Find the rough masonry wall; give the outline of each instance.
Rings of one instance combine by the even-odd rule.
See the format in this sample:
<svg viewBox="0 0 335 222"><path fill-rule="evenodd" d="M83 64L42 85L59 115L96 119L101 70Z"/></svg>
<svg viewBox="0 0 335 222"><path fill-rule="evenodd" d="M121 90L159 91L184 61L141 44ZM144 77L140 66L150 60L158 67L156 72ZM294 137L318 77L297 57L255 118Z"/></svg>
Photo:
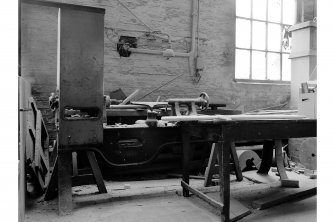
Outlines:
<svg viewBox="0 0 335 222"><path fill-rule="evenodd" d="M121 31L117 29L134 29L147 30L146 26L115 0L60 0L59 2L106 8L105 21L105 48L104 71L104 86L105 94L120 88L128 95L136 89L140 89L139 98L181 74L182 76L143 99L143 101L155 101L159 95L162 100L173 97L196 97L203 91L208 93L212 101L227 103L231 109L244 107L245 111L279 104L288 101L289 85L259 84L234 83L234 52L235 30L235 0L200 0L200 18L199 43L200 55L204 68L201 79L198 83L192 81L188 67L188 58L175 57L168 60L162 56L134 53L128 58L120 57L116 49L117 40L121 35L138 37L138 48L167 49L167 40L162 38L151 39L140 32ZM33 94L44 116L53 139L53 116L48 107L48 95L56 90L56 58L57 36L57 9L27 4L22 5L22 29L21 33L22 45L22 76L28 78L32 83ZM151 27L170 34L173 40L172 47L174 51L185 52L190 51L191 37L191 26L192 0L121 0L143 21Z"/></svg>

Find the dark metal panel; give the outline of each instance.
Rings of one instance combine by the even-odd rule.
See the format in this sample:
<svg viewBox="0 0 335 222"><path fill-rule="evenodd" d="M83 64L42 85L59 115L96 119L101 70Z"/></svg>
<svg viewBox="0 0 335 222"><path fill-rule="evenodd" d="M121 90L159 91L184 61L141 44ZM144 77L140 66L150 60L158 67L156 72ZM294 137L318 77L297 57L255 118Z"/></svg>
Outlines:
<svg viewBox="0 0 335 222"><path fill-rule="evenodd" d="M103 98L103 74L104 52L104 14L67 8L62 8L60 15L60 56L59 79L58 87L60 100L59 137L59 142L60 146L68 145L91 144L98 144L103 142L103 122L102 113L104 101ZM95 113L91 117L75 118L66 118L66 110L81 110Z"/></svg>

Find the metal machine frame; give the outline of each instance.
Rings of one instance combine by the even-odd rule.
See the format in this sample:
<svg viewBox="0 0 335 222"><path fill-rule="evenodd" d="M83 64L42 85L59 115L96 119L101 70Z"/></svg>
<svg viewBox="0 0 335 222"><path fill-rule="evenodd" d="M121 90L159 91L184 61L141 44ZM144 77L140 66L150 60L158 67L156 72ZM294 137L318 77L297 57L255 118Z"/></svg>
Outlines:
<svg viewBox="0 0 335 222"><path fill-rule="evenodd" d="M45 199L49 199L55 195L55 191L58 189L59 214L63 215L71 213L72 209L72 186L90 182L97 183L100 193L107 193L102 177L94 152L88 148L97 148L103 145L103 111L104 107L103 86L104 42L104 19L105 9L53 2L48 2L36 0L22 0L23 3L55 7L59 9L58 19L57 84L58 109L56 113L56 118L59 122L58 129L56 152L59 151L54 164L53 170L47 190L45 194ZM74 172L73 157L75 152L79 152L78 148L85 148L79 150L85 152L91 167L92 175L76 175Z"/></svg>

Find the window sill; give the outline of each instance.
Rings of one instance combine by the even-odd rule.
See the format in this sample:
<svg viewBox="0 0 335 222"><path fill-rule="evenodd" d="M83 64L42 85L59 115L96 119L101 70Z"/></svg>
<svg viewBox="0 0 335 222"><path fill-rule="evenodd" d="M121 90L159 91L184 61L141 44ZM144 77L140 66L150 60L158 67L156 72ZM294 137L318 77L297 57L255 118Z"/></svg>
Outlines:
<svg viewBox="0 0 335 222"><path fill-rule="evenodd" d="M233 79L234 82L241 84L247 84L264 85L286 85L286 86L291 84L291 81L287 81L273 80L260 80L244 79Z"/></svg>

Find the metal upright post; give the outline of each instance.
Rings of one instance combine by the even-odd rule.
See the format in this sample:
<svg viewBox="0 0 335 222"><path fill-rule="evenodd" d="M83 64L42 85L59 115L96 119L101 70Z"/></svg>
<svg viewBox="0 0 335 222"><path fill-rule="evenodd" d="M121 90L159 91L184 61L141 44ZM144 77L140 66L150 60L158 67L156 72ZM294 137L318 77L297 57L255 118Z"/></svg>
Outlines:
<svg viewBox="0 0 335 222"><path fill-rule="evenodd" d="M183 150L183 176L182 180L187 184L189 184L189 167L190 149L190 135L184 130L182 130L182 134ZM189 197L189 190L188 190L183 187L183 196L185 197Z"/></svg>

